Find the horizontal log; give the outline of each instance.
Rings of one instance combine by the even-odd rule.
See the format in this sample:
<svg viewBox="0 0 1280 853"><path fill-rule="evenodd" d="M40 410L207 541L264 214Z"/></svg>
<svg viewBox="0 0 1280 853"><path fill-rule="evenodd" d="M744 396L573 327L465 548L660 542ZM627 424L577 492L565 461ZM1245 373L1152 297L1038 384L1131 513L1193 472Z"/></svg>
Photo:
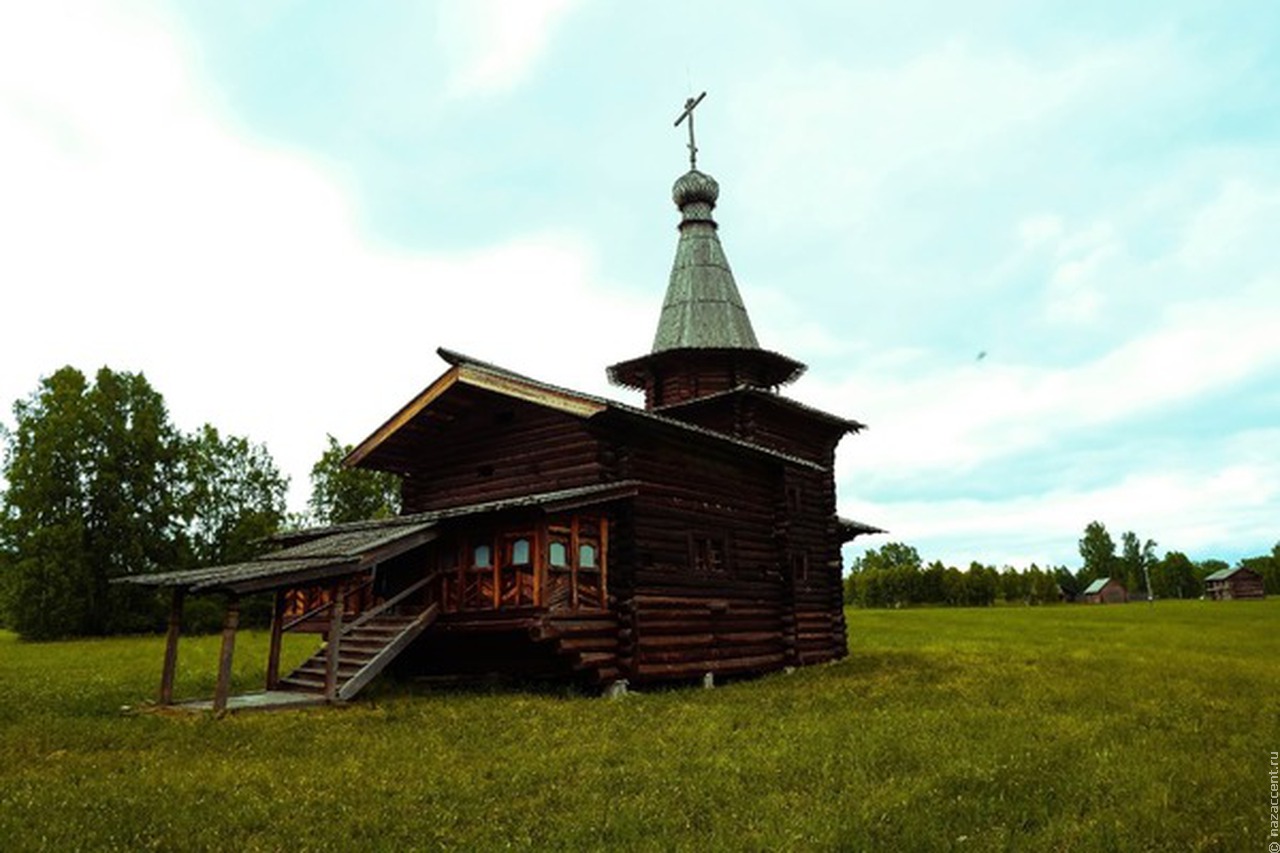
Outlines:
<svg viewBox="0 0 1280 853"><path fill-rule="evenodd" d="M779 668L784 664L785 658L783 652L746 658L740 658L672 664L647 663L637 663L634 668L637 679L662 679L695 678L706 672L718 674L727 674L769 670Z"/></svg>

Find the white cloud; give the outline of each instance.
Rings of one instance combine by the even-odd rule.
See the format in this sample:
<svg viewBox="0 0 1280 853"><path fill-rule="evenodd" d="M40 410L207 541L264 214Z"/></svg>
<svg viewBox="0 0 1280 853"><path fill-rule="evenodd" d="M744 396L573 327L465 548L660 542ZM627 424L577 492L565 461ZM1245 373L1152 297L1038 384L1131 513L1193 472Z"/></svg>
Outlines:
<svg viewBox="0 0 1280 853"><path fill-rule="evenodd" d="M1149 98L1153 86L1181 78L1177 58L1166 35L1153 35L1143 40L1103 45L1064 56L1029 56L955 39L893 67L861 66L791 55L757 67L757 77L738 91L731 110L744 168L744 197L755 200L752 217L795 219L841 228L881 222L887 204L900 211L903 191L933 184L973 195L967 208L980 208L995 182L1009 181L1009 170L1019 164L1038 164L1050 140L1100 132L1098 117L1128 112L1135 97ZM1078 116L1088 114L1094 126L1081 127ZM757 127L769 127L768 134L746 132ZM795 168L797 164L821 164L820 168Z"/></svg>
<svg viewBox="0 0 1280 853"><path fill-rule="evenodd" d="M0 207L0 279L8 322L0 344L0 400L12 401L34 390L38 377L69 363L91 372L99 366L146 371L183 429L205 421L265 443L294 480L293 504L306 497L306 474L330 431L346 441L358 441L443 369L434 347L448 345L569 384L603 388L602 364L579 353L617 351L620 358L644 351L648 330L619 329L616 320L641 310L598 280L592 247L571 233L539 233L464 253L406 253L377 245L362 232L343 193L321 164L230 132L218 122L186 73L182 46L154 19L100 7L70 17L46 4L30 4L0 23ZM60 42L75 59L36 47Z"/></svg>
<svg viewBox="0 0 1280 853"><path fill-rule="evenodd" d="M545 52L555 29L578 4L578 0L470 0L464 3L444 3L439 6L438 41L453 65L447 87L448 92L453 98L498 93L514 88L534 69Z"/></svg>
<svg viewBox="0 0 1280 853"><path fill-rule="evenodd" d="M1280 463L1272 449L1280 444L1280 429L1258 429L1231 438L1227 455L1237 461L1221 468L1195 460L1162 459L1159 466L1131 471L1105 487L1086 490L1061 490L1012 499L924 500L895 502L877 506L846 504L841 511L891 529L889 539L859 541L859 548L876 547L891 538L915 543L925 558L963 565L971 559L1026 568L1031 562L1078 564L1074 542L1091 520L1103 520L1117 540L1121 531L1134 530L1144 539L1153 538L1163 550L1180 550L1197 559L1221 555L1255 539L1258 529L1274 529L1274 504L1280 497Z"/></svg>

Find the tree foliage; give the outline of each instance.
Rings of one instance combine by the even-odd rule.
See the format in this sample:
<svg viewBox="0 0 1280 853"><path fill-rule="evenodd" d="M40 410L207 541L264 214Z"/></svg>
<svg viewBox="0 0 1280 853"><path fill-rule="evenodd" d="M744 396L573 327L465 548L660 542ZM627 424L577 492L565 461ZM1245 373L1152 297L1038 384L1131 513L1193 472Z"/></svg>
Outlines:
<svg viewBox="0 0 1280 853"><path fill-rule="evenodd" d="M208 425L189 438L173 428L163 398L140 373L116 372L104 366L90 382L81 371L68 366L43 379L34 393L14 404L15 428L4 435L3 475L8 484L0 509L0 605L7 625L29 639L130 632L155 628L164 614L154 593L144 588L110 583L123 576L190 567L198 562L239 560L251 553L253 541L276 530L283 515L285 483L265 449L234 437L223 438Z"/></svg>
<svg viewBox="0 0 1280 853"><path fill-rule="evenodd" d="M184 523L186 545L195 564L219 564L243 561L260 553L265 539L279 530L285 518L288 480L282 476L265 446L251 443L244 437L221 436L215 427L207 424L183 441L181 510Z"/></svg>
<svg viewBox="0 0 1280 853"><path fill-rule="evenodd" d="M387 473L344 467L341 462L352 450L352 445L342 445L333 435L327 435L327 449L311 469L312 493L308 505L315 523L324 525L394 516L398 513L400 504L400 478Z"/></svg>
<svg viewBox="0 0 1280 853"><path fill-rule="evenodd" d="M1078 542L1079 552L1084 563L1078 575L1079 580L1086 585L1094 580L1115 574L1117 561L1114 541L1106 529L1105 525L1098 521L1088 523L1083 537Z"/></svg>
<svg viewBox="0 0 1280 853"><path fill-rule="evenodd" d="M6 604L11 624L23 636L41 639L69 635L110 633L148 628L155 617L148 592L110 584L113 578L174 566L178 525L176 476L181 441L170 423L162 397L151 388L142 374L117 373L103 367L91 384L80 371L67 366L43 380L34 395L14 405L16 429L7 436L4 471L8 486L5 494L2 537L10 562Z"/></svg>

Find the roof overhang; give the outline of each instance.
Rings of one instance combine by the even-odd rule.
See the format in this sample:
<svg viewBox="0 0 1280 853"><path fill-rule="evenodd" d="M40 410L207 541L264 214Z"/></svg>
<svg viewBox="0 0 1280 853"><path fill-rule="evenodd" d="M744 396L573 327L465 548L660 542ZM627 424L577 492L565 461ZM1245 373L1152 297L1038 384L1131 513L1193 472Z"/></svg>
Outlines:
<svg viewBox="0 0 1280 853"><path fill-rule="evenodd" d="M799 378L807 368L803 363L774 351L756 348L718 347L680 347L661 350L614 364L607 368L608 378L613 384L643 390L654 377L692 360L749 363L759 370L767 385L776 386L787 384Z"/></svg>
<svg viewBox="0 0 1280 853"><path fill-rule="evenodd" d="M632 497L640 490L639 481L619 481L445 508L430 512L281 533L272 539L285 547L247 562L182 571L121 577L116 582L158 587L180 588L193 593L225 593L242 594L287 588L359 573L439 538L451 521L528 510L550 513L597 505Z"/></svg>
<svg viewBox="0 0 1280 853"><path fill-rule="evenodd" d="M451 367L360 444L343 460L342 464L405 473L394 460L393 443L408 441L402 434L431 423L433 406L455 388L474 389L522 401L586 420L606 416L713 442L727 450L734 449L817 470L827 470L814 462L671 417L596 396L549 384L441 347L437 352Z"/></svg>
<svg viewBox="0 0 1280 853"><path fill-rule="evenodd" d="M860 535L883 534L889 531L858 521L842 517L837 517L837 529L842 543L851 541Z"/></svg>
<svg viewBox="0 0 1280 853"><path fill-rule="evenodd" d="M675 413L692 410L733 396L746 396L784 410L805 415L828 424L844 433L857 433L867 428L866 424L850 418L845 418L803 403L773 391L745 385L741 385L734 388L702 396L689 400L664 406L657 407L654 411L662 413Z"/></svg>
<svg viewBox="0 0 1280 853"><path fill-rule="evenodd" d="M117 578L117 582L148 586L178 588L196 594L216 592L246 594L303 585L362 572L431 541L439 535L432 521L415 524L373 527L358 531L335 531L246 562L181 571Z"/></svg>
<svg viewBox="0 0 1280 853"><path fill-rule="evenodd" d="M491 368L480 363L457 362L370 435L343 460L343 465L350 467L358 466L409 424L423 420L430 405L452 389L459 387L475 388L527 402L578 417L587 418L608 407L605 402L564 389L531 381L512 373Z"/></svg>

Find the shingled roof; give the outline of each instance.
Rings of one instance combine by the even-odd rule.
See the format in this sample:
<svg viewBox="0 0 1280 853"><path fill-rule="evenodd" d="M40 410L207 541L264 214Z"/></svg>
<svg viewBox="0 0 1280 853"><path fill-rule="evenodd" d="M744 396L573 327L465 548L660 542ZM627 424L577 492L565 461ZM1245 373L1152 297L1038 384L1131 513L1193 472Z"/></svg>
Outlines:
<svg viewBox="0 0 1280 853"><path fill-rule="evenodd" d="M211 592L247 593L312 582L359 572L435 539L439 534L438 525L450 519L535 507L548 512L614 500L636 494L638 482L620 481L465 505L409 515L286 532L273 538L285 547L249 561L182 571L129 576L115 581L147 586L182 588L194 593Z"/></svg>

